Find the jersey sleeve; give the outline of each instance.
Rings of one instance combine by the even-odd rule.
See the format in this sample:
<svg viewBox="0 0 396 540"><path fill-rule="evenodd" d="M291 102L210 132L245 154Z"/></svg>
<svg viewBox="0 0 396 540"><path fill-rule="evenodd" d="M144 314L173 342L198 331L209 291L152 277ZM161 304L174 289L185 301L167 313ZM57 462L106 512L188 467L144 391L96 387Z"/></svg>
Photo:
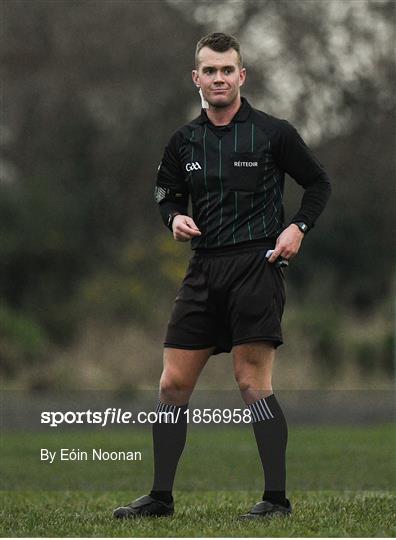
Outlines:
<svg viewBox="0 0 396 540"><path fill-rule="evenodd" d="M181 142L181 137L179 133L174 134L165 148L163 156L158 168L155 189L155 199L158 204L163 221L168 227L168 219L170 214L180 213L186 215L188 211L189 192L185 181L185 177L179 155L179 150Z"/></svg>
<svg viewBox="0 0 396 540"><path fill-rule="evenodd" d="M288 122L283 120L275 138L274 145L275 148L274 155L275 160L279 168L283 170L288 174L300 185L304 188L304 193L299 210L294 216L291 222L303 221L312 229L317 219L324 209L331 193L331 186L329 177L321 164L299 134L297 130Z"/></svg>

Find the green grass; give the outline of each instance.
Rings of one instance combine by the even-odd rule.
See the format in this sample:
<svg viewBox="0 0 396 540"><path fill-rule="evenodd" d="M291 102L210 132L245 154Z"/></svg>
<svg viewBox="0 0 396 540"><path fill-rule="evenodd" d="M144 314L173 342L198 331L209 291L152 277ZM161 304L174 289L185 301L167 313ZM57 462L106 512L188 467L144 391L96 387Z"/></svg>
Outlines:
<svg viewBox="0 0 396 540"><path fill-rule="evenodd" d="M263 480L257 451L250 426L212 429L189 428L188 443L179 468L175 491L176 509L175 517L119 522L111 518L113 508L147 492L150 487L152 472L151 433L145 429L91 432L10 433L2 438L0 535L5 536L180 536L242 536L246 537L289 536L395 536L395 437L393 425L362 427L312 427L290 428L288 448L288 495L295 509L291 518L275 518L257 523L238 522L237 516L245 511L260 498ZM92 448L141 450L143 458L142 462L67 462L50 465L39 461L39 448L58 449L62 447L86 449Z"/></svg>
<svg viewBox="0 0 396 540"><path fill-rule="evenodd" d="M394 536L396 529L392 524L395 508L395 498L389 493L364 492L358 493L316 492L294 492L290 494L294 507L293 516L286 518L275 518L253 523L239 522L236 517L247 510L258 497L258 493L240 492L176 492L177 509L173 518L142 519L123 521L114 520L111 516L112 509L121 503L128 502L131 498L142 494L137 492L100 493L94 492L44 492L4 494L2 498L1 522L0 531L2 536L84 536L145 537L216 536L271 537L310 536L362 536L366 537L385 536Z"/></svg>

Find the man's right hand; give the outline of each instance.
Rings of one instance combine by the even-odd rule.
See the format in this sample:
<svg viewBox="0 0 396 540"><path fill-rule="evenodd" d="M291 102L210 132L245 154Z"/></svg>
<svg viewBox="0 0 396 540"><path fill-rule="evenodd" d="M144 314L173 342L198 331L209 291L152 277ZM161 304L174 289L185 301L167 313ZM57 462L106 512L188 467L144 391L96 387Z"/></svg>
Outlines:
<svg viewBox="0 0 396 540"><path fill-rule="evenodd" d="M173 235L175 240L185 242L196 236L200 236L201 233L191 217L184 215L179 214L175 216L173 220L172 227Z"/></svg>

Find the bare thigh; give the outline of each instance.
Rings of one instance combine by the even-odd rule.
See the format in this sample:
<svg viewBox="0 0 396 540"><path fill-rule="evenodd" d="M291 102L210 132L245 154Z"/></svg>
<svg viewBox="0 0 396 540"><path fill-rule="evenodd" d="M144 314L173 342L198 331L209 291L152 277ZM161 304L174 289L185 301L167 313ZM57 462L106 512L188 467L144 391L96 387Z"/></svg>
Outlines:
<svg viewBox="0 0 396 540"><path fill-rule="evenodd" d="M187 403L195 386L201 372L213 351L214 347L205 349L193 350L180 349L164 347L163 364L163 370L160 381L160 399L165 403L171 403L177 405L182 405Z"/></svg>
<svg viewBox="0 0 396 540"><path fill-rule="evenodd" d="M272 386L272 374L273 364L275 357L275 349L273 345L270 341L260 341L233 346L233 354L234 372L235 378L239 386L242 396L246 403L250 403L267 396L273 393Z"/></svg>

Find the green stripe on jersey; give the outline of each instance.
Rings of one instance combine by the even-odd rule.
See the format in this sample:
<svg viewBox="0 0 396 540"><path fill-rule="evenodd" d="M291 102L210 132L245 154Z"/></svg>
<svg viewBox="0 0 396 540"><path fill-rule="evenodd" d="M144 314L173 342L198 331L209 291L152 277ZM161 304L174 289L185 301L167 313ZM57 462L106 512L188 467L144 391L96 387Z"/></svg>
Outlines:
<svg viewBox="0 0 396 540"><path fill-rule="evenodd" d="M205 125L203 137L203 142L204 164L204 180L206 192L206 216L205 237L205 247L207 247L208 241L208 221L209 199L209 193L207 183L207 167L206 146L206 135L207 127L205 123Z"/></svg>
<svg viewBox="0 0 396 540"><path fill-rule="evenodd" d="M235 226L238 215L238 198L237 196L238 194L235 190L234 194L235 208L235 212L233 224L233 241L234 245L236 241L235 238Z"/></svg>
<svg viewBox="0 0 396 540"><path fill-rule="evenodd" d="M270 147L271 143L269 138L268 143L268 152L267 152L265 164L264 169L264 181L263 185L264 197L262 214L263 228L264 235L266 235L267 230L265 220L265 214L266 196L267 198L266 189L266 174L268 161L268 157L270 152Z"/></svg>
<svg viewBox="0 0 396 540"><path fill-rule="evenodd" d="M222 146L221 144L222 140L220 138L219 140L219 147L218 145L219 153L219 170L220 192L220 219L217 237L218 237L218 247L220 244L220 231L222 223L223 215L223 192L222 171L222 155L221 150Z"/></svg>
<svg viewBox="0 0 396 540"><path fill-rule="evenodd" d="M253 153L254 149L254 125L252 122L251 127L251 150ZM249 239L251 240L252 238L250 222L251 218L251 213L249 213L248 220L248 227ZM254 191L251 196L251 209L253 209L254 205Z"/></svg>
<svg viewBox="0 0 396 540"><path fill-rule="evenodd" d="M235 226L238 215L238 192L236 191L234 192L235 210L235 214L233 224L233 241L235 245ZM237 151L238 135L238 125L239 124L235 123L234 144L234 149L235 153Z"/></svg>
<svg viewBox="0 0 396 540"><path fill-rule="evenodd" d="M194 148L192 144L191 145L191 162L193 162L194 158ZM193 187L193 175L191 170L190 174L191 188ZM192 143L194 136L195 131L193 129L192 135L190 139L191 144Z"/></svg>

